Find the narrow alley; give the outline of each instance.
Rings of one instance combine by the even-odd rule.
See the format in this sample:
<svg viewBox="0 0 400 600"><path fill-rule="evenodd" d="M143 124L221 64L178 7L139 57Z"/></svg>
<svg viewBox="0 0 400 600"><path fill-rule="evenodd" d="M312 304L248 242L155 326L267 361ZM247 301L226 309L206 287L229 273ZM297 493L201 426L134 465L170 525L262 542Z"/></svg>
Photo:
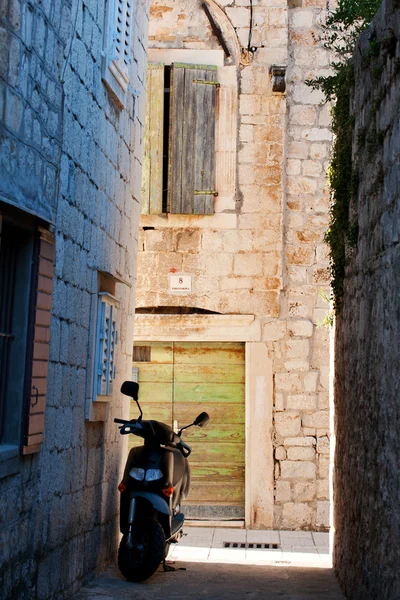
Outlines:
<svg viewBox="0 0 400 600"><path fill-rule="evenodd" d="M177 571L163 572L162 565L152 578L142 583L130 583L122 577L116 566L112 566L80 591L72 600L116 600L135 597L139 600L154 600L182 598L188 599L213 598L232 600L247 598L267 598L271 600L344 600L331 567L328 543L330 534L324 533L250 530L227 528L193 528L186 528L186 534L178 545L171 549L167 563Z"/></svg>
<svg viewBox="0 0 400 600"><path fill-rule="evenodd" d="M167 600L264 598L271 600L400 600L400 372L400 0L0 0L0 600Z"/></svg>

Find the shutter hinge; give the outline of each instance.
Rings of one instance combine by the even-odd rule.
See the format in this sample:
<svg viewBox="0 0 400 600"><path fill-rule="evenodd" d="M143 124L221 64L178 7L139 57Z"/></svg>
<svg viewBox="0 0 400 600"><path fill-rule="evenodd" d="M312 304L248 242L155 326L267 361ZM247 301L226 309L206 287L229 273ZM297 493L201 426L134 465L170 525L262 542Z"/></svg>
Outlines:
<svg viewBox="0 0 400 600"><path fill-rule="evenodd" d="M195 190L194 193L194 195L211 195L218 196L218 192L214 190Z"/></svg>
<svg viewBox="0 0 400 600"><path fill-rule="evenodd" d="M220 83L219 82L203 80L193 80L193 83L198 84L213 85L217 87L218 88L220 87Z"/></svg>

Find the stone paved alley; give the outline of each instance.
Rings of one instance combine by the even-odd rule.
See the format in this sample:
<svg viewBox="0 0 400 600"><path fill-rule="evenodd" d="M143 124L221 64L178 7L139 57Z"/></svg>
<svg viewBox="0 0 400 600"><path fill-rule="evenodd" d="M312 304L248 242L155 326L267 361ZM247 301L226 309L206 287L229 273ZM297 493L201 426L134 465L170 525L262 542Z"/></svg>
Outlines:
<svg viewBox="0 0 400 600"><path fill-rule="evenodd" d="M116 566L112 566L104 573L97 577L76 595L72 600L121 600L129 598L143 600L215 598L232 600L246 598L267 598L271 600L344 600L330 563L328 544L328 534L303 532L248 531L241 529L186 528L187 534L170 554L169 564L180 570L164 573L161 567L152 578L145 583L137 584L130 583L123 579ZM253 549L223 548L225 542L276 544L277 549Z"/></svg>

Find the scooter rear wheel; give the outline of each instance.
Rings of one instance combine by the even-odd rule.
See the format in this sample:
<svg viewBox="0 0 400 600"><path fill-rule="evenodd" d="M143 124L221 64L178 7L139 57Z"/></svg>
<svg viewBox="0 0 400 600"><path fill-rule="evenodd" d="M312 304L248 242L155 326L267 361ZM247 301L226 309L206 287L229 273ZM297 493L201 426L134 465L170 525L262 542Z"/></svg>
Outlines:
<svg viewBox="0 0 400 600"><path fill-rule="evenodd" d="M127 548L127 537L125 534L121 540L118 552L118 566L122 574L128 581L139 582L149 578L156 570L164 557L165 547L165 537L164 532L159 522L153 519L148 519L133 533L132 548Z"/></svg>

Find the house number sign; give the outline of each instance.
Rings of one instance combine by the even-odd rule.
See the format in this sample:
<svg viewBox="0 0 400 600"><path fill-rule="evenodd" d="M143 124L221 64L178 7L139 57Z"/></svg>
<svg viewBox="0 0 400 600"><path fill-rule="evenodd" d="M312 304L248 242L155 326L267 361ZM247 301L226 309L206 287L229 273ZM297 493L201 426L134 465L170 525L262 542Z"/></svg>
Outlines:
<svg viewBox="0 0 400 600"><path fill-rule="evenodd" d="M179 294L183 295L192 293L192 275L185 273L177 273L171 274L170 272L169 277L169 294Z"/></svg>

